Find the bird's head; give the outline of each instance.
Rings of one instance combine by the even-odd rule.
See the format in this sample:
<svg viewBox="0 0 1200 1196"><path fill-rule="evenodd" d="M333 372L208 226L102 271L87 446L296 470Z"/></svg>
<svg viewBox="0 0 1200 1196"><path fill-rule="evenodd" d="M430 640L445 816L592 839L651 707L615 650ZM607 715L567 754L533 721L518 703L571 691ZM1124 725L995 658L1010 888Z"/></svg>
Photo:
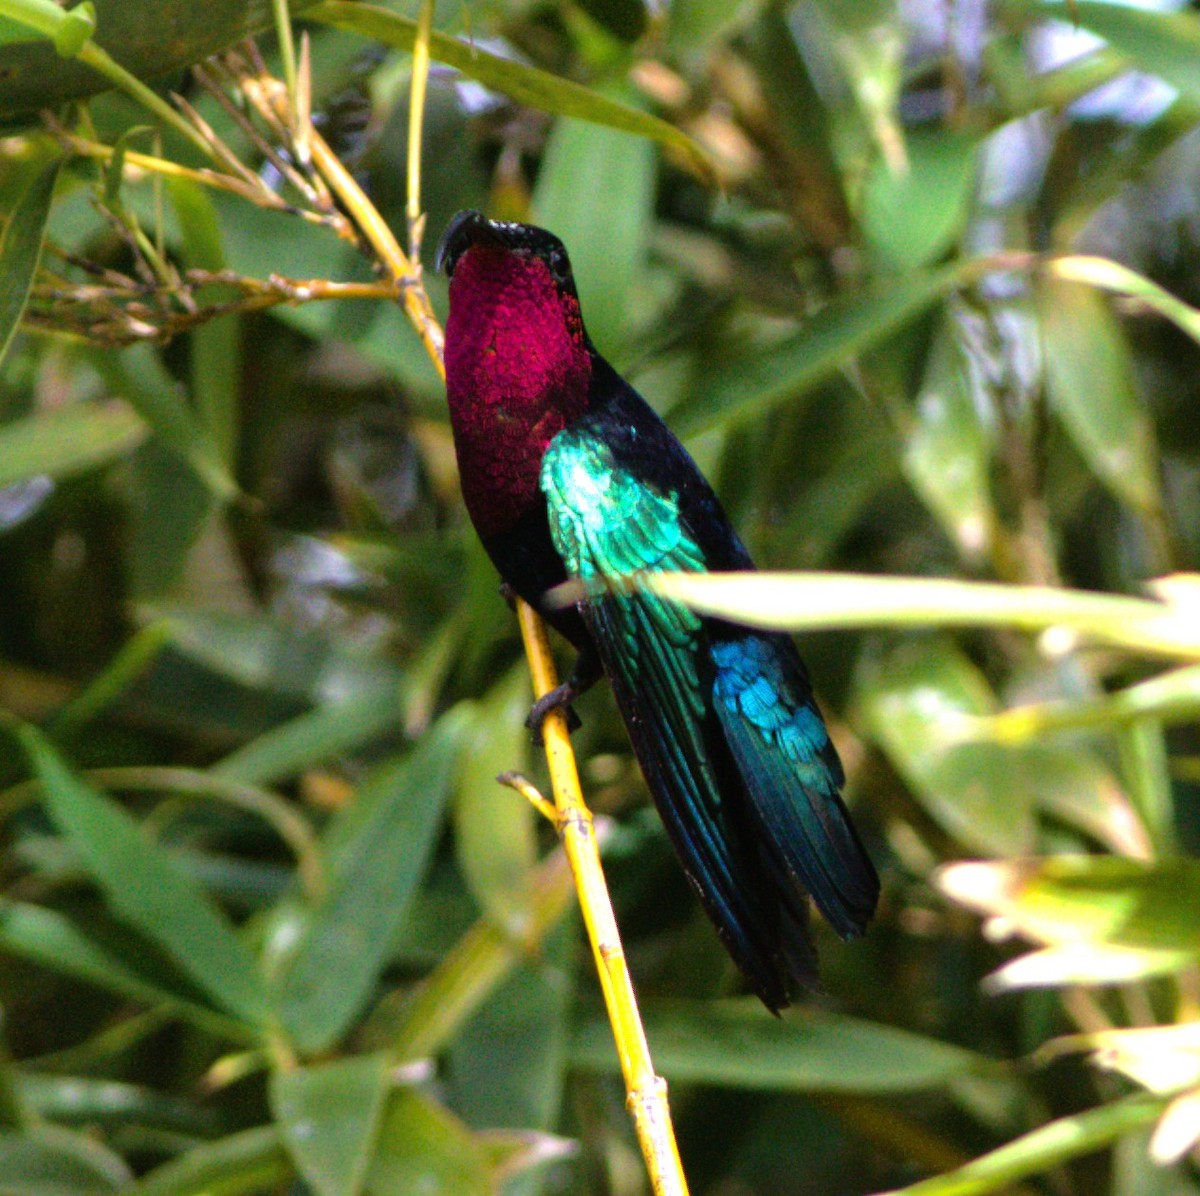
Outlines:
<svg viewBox="0 0 1200 1196"><path fill-rule="evenodd" d="M439 244L436 264L450 276L450 304L444 352L447 392L465 493L477 526L491 517L482 510L505 505L497 491L499 477L512 493L509 503L514 509L535 494L541 457L551 438L587 411L593 363L567 254L559 238L535 226L489 220L477 211L463 211L452 219ZM484 495L484 477L493 492Z"/></svg>
<svg viewBox="0 0 1200 1196"><path fill-rule="evenodd" d="M550 402L576 407L584 400L591 372L588 343L567 253L560 239L543 229L524 224L494 221L473 210L455 215L440 242L436 264L450 276L450 309L446 332L446 370L452 405L456 398L503 404L515 416L517 407Z"/></svg>

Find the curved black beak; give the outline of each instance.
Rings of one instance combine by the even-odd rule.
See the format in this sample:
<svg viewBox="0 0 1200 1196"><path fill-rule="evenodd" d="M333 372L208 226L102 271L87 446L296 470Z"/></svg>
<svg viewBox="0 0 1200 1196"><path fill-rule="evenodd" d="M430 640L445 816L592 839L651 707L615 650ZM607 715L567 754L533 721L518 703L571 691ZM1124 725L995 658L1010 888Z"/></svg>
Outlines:
<svg viewBox="0 0 1200 1196"><path fill-rule="evenodd" d="M481 243L504 244L495 225L477 210L462 210L453 217L446 228L439 243L435 259L435 268L451 277L459 258L471 246Z"/></svg>

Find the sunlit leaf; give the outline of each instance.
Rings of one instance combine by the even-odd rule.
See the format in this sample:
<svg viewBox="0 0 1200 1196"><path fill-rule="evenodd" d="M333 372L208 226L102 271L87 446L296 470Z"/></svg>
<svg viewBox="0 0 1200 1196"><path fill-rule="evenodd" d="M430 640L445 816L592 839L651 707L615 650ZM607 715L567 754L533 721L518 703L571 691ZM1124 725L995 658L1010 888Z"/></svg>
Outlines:
<svg viewBox="0 0 1200 1196"><path fill-rule="evenodd" d="M283 1138L303 1177L319 1196L356 1196L362 1189L370 1164L389 1085L389 1064L385 1055L357 1055L274 1074L270 1085L271 1107Z"/></svg>
<svg viewBox="0 0 1200 1196"><path fill-rule="evenodd" d="M655 573L637 579L637 583L687 605L698 612L757 627L792 630L886 626L914 628L957 626L1004 626L1033 631L1062 626L1103 641L1155 652L1175 652L1189 656L1200 655L1200 630L1190 589L1162 593L1164 604L1128 597L1047 587L1002 585L955 580L824 573ZM578 588L564 585L562 601L574 601Z"/></svg>
<svg viewBox="0 0 1200 1196"><path fill-rule="evenodd" d="M941 1041L867 1021L809 1010L792 1009L783 1019L775 1019L756 1001L732 1000L715 1002L662 1001L649 1003L644 1011L647 1030L656 1065L670 1081L707 1083L747 1089L853 1093L892 1093L935 1088L960 1075L995 1066L985 1057ZM612 1071L619 1065L608 1023L597 1018L582 1025L571 1052L577 1065Z"/></svg>
<svg viewBox="0 0 1200 1196"><path fill-rule="evenodd" d="M147 435L146 423L123 401L99 404L80 403L40 413L0 426L0 486L6 486L41 475L57 478L65 477L128 455Z"/></svg>
<svg viewBox="0 0 1200 1196"><path fill-rule="evenodd" d="M1015 933L1046 946L1044 950L1014 960L994 975L993 982L1000 987L1078 983L1116 983L1174 971L1200 956L1200 864L1190 860L1174 860L1151 864L1112 856L1059 856L1040 860L955 864L940 872L938 884L950 898L994 920L996 932Z"/></svg>
<svg viewBox="0 0 1200 1196"><path fill-rule="evenodd" d="M1151 1139L1150 1152L1154 1162L1163 1165L1179 1162L1200 1140L1200 1091L1194 1090L1176 1097L1163 1113Z"/></svg>
<svg viewBox="0 0 1200 1196"><path fill-rule="evenodd" d="M478 47L434 31L429 42L431 58L461 71L466 76L525 105L564 116L573 117L645 137L677 150L702 176L711 177L712 171L706 153L681 130L651 115L615 101L581 85L533 67L489 53ZM416 36L416 22L376 5L338 0L324 0L306 11L306 17L355 32L402 50L411 50Z"/></svg>
<svg viewBox="0 0 1200 1196"><path fill-rule="evenodd" d="M955 733L963 720L994 711L997 702L983 676L952 643L941 639L912 645L892 654L862 681L858 699L873 737L880 743L917 798L937 822L962 843L996 856L1019 854L1033 848L1034 830L1032 795L1021 774L1019 753L994 743L955 741Z"/></svg>

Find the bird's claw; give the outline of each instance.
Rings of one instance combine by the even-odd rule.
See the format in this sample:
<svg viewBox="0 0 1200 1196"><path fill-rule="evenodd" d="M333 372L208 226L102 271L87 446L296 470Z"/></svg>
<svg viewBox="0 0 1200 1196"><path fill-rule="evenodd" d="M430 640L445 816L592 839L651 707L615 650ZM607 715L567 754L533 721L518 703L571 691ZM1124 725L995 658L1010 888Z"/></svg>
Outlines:
<svg viewBox="0 0 1200 1196"><path fill-rule="evenodd" d="M568 733L576 730L581 724L579 718L569 705L579 696L580 690L573 680L568 680L546 694L535 702L525 722L525 726L530 730L534 744L539 747L544 746L543 725L547 716L554 710L564 710Z"/></svg>

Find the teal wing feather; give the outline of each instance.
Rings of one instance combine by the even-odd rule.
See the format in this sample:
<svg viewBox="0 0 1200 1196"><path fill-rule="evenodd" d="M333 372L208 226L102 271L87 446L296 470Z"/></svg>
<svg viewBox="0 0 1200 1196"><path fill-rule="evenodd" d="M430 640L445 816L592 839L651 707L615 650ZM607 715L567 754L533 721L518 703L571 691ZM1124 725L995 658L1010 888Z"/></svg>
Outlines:
<svg viewBox="0 0 1200 1196"><path fill-rule="evenodd" d="M727 743L726 721L733 706L722 714L713 698L726 692L725 671L718 667L706 623L686 609L646 594L610 594L583 603L581 609L598 650L655 802L693 886L726 945L770 1008L782 1008L795 993L797 979L809 983L815 976L815 958L807 932L807 902L789 853L770 846L771 834L795 832L788 819L764 824L746 793L739 760L770 774L753 741L738 742L741 730ZM624 469L601 438L578 426L557 435L544 457L541 482L549 507L551 537L570 574L586 580L619 577L637 571L705 569L704 555L681 513L677 495L657 488ZM770 775L766 776L767 800L772 800Z"/></svg>

